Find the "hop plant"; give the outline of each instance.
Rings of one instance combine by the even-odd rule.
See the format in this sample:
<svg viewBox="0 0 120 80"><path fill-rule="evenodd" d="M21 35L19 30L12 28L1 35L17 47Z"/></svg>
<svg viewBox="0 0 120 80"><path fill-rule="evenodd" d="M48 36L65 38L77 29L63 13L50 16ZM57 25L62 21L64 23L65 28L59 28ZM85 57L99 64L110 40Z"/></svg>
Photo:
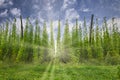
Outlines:
<svg viewBox="0 0 120 80"><path fill-rule="evenodd" d="M119 80L120 78L120 66L117 67L118 71L117 73Z"/></svg>

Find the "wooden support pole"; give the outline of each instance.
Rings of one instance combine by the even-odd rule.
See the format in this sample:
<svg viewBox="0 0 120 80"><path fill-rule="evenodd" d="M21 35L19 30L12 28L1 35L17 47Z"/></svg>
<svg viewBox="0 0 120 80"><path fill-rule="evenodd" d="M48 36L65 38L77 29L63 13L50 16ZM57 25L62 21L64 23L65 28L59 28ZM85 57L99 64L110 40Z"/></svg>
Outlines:
<svg viewBox="0 0 120 80"><path fill-rule="evenodd" d="M22 16L20 16L21 26L21 39L23 39L23 25L22 20Z"/></svg>
<svg viewBox="0 0 120 80"><path fill-rule="evenodd" d="M89 42L91 45L92 43L92 33L93 25L93 21L94 15L92 14L91 18L90 29Z"/></svg>

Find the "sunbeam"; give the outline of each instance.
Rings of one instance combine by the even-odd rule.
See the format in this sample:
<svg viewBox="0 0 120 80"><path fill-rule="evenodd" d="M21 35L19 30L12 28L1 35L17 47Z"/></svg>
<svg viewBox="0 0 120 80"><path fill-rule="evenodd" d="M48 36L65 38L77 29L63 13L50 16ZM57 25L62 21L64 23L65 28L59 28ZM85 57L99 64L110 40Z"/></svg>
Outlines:
<svg viewBox="0 0 120 80"><path fill-rule="evenodd" d="M42 78L41 79L41 80L45 80L47 78L48 72L51 66L52 62L51 61L43 74Z"/></svg>
<svg viewBox="0 0 120 80"><path fill-rule="evenodd" d="M52 67L50 75L50 80L54 80L54 76L55 66L55 61L53 61Z"/></svg>
<svg viewBox="0 0 120 80"><path fill-rule="evenodd" d="M57 43L55 39L55 49L54 53L55 51L54 57L56 57L57 49Z"/></svg>

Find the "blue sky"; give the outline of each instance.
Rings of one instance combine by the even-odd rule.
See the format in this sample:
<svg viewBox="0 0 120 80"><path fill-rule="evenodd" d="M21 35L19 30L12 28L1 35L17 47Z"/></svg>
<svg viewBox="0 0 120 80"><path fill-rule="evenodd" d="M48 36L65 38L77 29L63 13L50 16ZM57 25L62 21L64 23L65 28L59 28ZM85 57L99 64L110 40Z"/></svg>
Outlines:
<svg viewBox="0 0 120 80"><path fill-rule="evenodd" d="M120 25L120 0L0 0L0 24L7 20L8 20L12 21L15 16L17 19L17 23L18 27L20 26L20 22L19 17L21 14L23 17L23 24L25 27L25 22L27 17L29 17L31 22L33 22L34 23L37 18L39 22L39 25L42 27L44 21L48 22L47 23L47 27L48 33L50 33L50 29L49 24L51 20L55 23L53 23L54 27L54 32L57 33L58 18L59 19L61 20L61 34L65 33L64 32L64 23L66 19L68 19L71 32L72 28L75 24L75 21L77 17L80 25L81 23L82 25L84 17L86 17L88 27L90 23L90 20L91 14L94 14L95 18L98 18L99 22L101 23L103 19L103 17L107 17L108 22L112 23L111 22L110 19L113 17L115 17L119 19L115 21L119 23L118 25ZM56 37L56 34L55 35Z"/></svg>
<svg viewBox="0 0 120 80"><path fill-rule="evenodd" d="M89 20L92 13L93 14L98 18L101 19L106 16L108 19L114 17L120 18L120 0L0 0L0 22L6 20L4 19L9 19L15 17L19 17L19 15L21 15L25 18L28 17L32 17L30 18L36 19L36 18L41 22L45 20L47 21L52 20L59 20L57 19L65 20L67 19L72 22L73 21L77 18L80 20L83 20L84 16L85 16L87 20Z"/></svg>

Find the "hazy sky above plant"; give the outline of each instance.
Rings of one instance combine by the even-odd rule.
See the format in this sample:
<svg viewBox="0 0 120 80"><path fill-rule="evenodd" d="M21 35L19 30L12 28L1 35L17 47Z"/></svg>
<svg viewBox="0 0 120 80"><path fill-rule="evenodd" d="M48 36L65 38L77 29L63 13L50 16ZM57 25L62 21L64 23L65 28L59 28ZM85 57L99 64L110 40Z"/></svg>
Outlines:
<svg viewBox="0 0 120 80"><path fill-rule="evenodd" d="M92 13L93 14L98 18L101 19L105 16L108 18L116 17L119 18L120 16L120 0L0 0L0 22L10 18L12 19L14 17L19 17L20 14L21 16L22 14L23 18L29 17L33 19L37 19L36 18L41 22L43 22L45 19L46 21L53 20L59 20L57 19L65 20L67 19L72 22L73 21L77 18L80 20L83 20L84 16L85 16L87 20L89 20Z"/></svg>

